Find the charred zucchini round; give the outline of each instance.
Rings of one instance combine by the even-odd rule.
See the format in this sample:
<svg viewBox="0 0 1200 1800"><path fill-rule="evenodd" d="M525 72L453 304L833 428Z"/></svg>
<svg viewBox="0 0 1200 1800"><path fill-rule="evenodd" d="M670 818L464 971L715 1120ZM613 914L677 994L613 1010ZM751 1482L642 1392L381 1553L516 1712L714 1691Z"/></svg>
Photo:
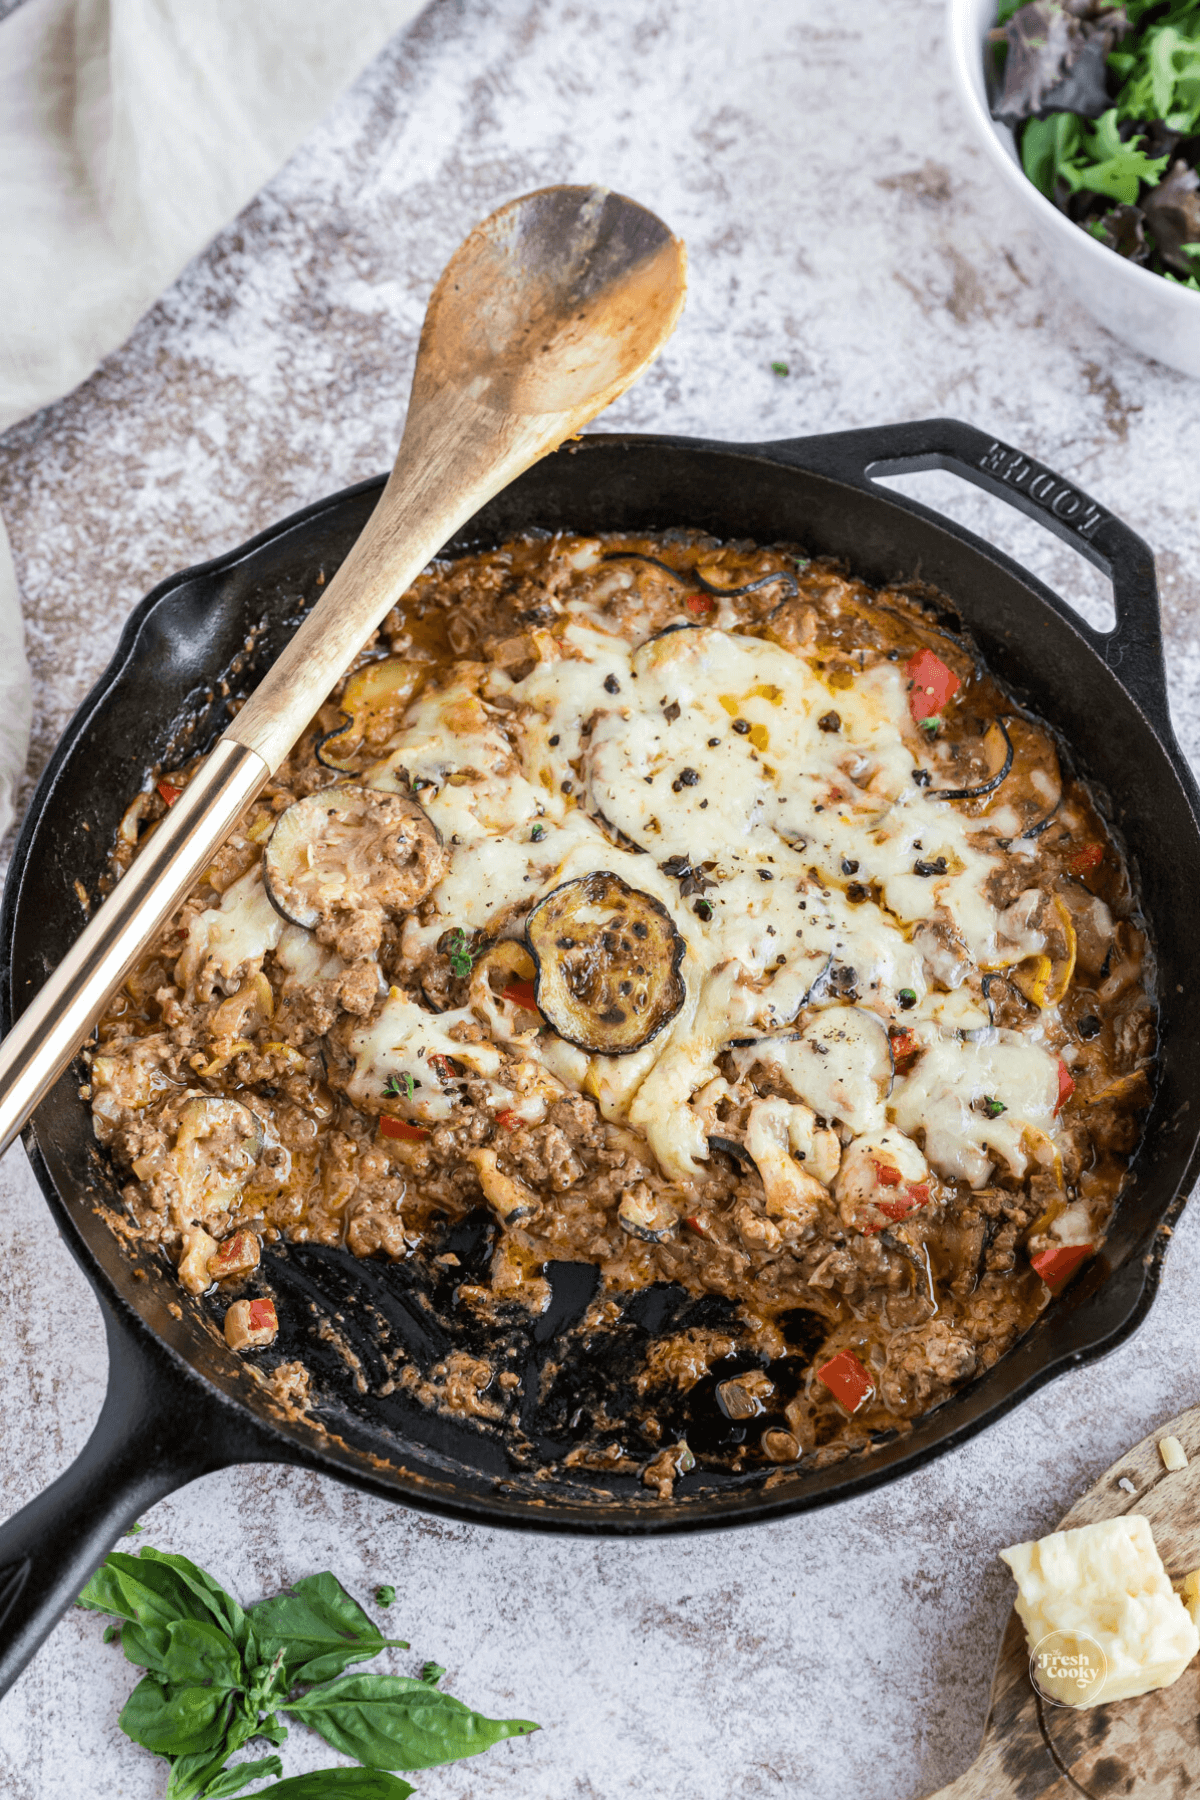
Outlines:
<svg viewBox="0 0 1200 1800"><path fill-rule="evenodd" d="M340 701L346 721L321 738L315 749L316 758L323 766L342 774L350 773L353 765L346 761L365 744L379 748L398 723L401 715L428 675L427 666L394 658L369 664L353 673L347 681Z"/></svg>
<svg viewBox="0 0 1200 1800"><path fill-rule="evenodd" d="M611 871L598 871L568 882L548 894L529 915L525 938L537 968L536 996L539 1009L564 1041L595 1054L622 1055L635 1051L655 1037L680 1012L686 994L680 968L685 946L665 906L649 894L633 888Z"/></svg>
<svg viewBox="0 0 1200 1800"><path fill-rule="evenodd" d="M381 920L384 913L411 909L431 890L444 871L447 860L434 824L417 803L407 797L352 785L337 785L299 799L281 815L264 850L263 885L272 905L287 921L310 930L357 913Z"/></svg>

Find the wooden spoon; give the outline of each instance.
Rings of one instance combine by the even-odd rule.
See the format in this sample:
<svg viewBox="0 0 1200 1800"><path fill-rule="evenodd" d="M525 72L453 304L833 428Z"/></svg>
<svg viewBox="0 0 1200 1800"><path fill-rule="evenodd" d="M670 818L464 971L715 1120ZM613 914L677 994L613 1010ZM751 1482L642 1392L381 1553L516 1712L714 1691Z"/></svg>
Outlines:
<svg viewBox="0 0 1200 1800"><path fill-rule="evenodd" d="M1023 1627L1014 1610L1001 1643L982 1746L975 1762L963 1775L927 1800L1078 1800L1081 1795L1097 1800L1177 1800L1200 1791L1200 1658L1171 1686L1137 1698L1080 1710L1050 1704L1040 1699L1029 1678L1029 1650ZM1146 1515L1167 1571L1174 1581L1200 1565L1200 1406L1156 1430L1112 1466L1056 1527L1068 1529L1128 1513ZM1190 1460L1187 1470L1166 1472L1156 1445L1167 1434L1179 1438Z"/></svg>
<svg viewBox="0 0 1200 1800"><path fill-rule="evenodd" d="M70 952L0 1043L0 1152L6 1147L92 1030L109 997L193 884L266 780L277 769L328 692L417 574L466 520L518 474L578 431L636 380L656 357L677 321L685 295L685 248L653 213L603 188L559 186L521 197L488 218L459 246L434 290L424 321L404 433L394 468L371 519L322 597Z"/></svg>

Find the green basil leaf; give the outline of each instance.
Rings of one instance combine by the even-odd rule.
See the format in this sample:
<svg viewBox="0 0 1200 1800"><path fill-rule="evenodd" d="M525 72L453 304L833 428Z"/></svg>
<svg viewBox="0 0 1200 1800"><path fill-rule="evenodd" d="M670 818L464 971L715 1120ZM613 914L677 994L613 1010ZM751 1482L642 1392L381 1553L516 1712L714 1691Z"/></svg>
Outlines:
<svg viewBox="0 0 1200 1800"><path fill-rule="evenodd" d="M169 1625L162 1623L144 1626L127 1620L120 1629L121 1646L128 1661L164 1679L166 1659L169 1648Z"/></svg>
<svg viewBox="0 0 1200 1800"><path fill-rule="evenodd" d="M186 1610L182 1604L179 1608L180 1616L201 1617L211 1616L243 1649L246 1638L246 1615L238 1602L205 1571L183 1556L161 1552L146 1546L138 1557L142 1580L149 1584L160 1581L166 1588L170 1575L175 1578L171 1591L192 1596L192 1606ZM146 1567L147 1563L155 1570L152 1577ZM196 1602L205 1612L196 1610Z"/></svg>
<svg viewBox="0 0 1200 1800"><path fill-rule="evenodd" d="M420 1680L423 1684L436 1687L441 1678L447 1673L446 1669L432 1661L428 1661L423 1665Z"/></svg>
<svg viewBox="0 0 1200 1800"><path fill-rule="evenodd" d="M298 1580L289 1591L251 1607L248 1614L259 1656L267 1663L282 1651L287 1688L297 1681L311 1683L324 1681L341 1674L350 1664L370 1659L386 1647L408 1648L406 1642L383 1637L371 1620L331 1573L325 1572Z"/></svg>
<svg viewBox="0 0 1200 1800"><path fill-rule="evenodd" d="M240 1689L244 1683L242 1662L235 1645L227 1633L208 1622L196 1620L177 1620L167 1627L168 1646L164 1660L164 1673L168 1682L176 1686L199 1686L207 1684L226 1689Z"/></svg>
<svg viewBox="0 0 1200 1800"><path fill-rule="evenodd" d="M189 1755L216 1748L223 1741L234 1702L227 1690L205 1686L165 1687L149 1674L136 1685L117 1722L126 1735L154 1753L166 1756Z"/></svg>
<svg viewBox="0 0 1200 1800"><path fill-rule="evenodd" d="M287 1779L261 1791L264 1800L407 1800L415 1791L411 1785L395 1776L371 1769L359 1768L331 1768Z"/></svg>
<svg viewBox="0 0 1200 1800"><path fill-rule="evenodd" d="M166 1639L155 1634L176 1619L191 1619L214 1623L240 1643L245 1635L245 1616L239 1605L210 1576L182 1557L168 1555L147 1547L137 1557L120 1551L110 1553L84 1589L78 1604L89 1609L109 1613L138 1624L147 1635L140 1646L161 1657L166 1651Z"/></svg>
<svg viewBox="0 0 1200 1800"><path fill-rule="evenodd" d="M229 1746L223 1741L216 1749L174 1757L164 1800L197 1800L211 1780L221 1773L229 1753Z"/></svg>
<svg viewBox="0 0 1200 1800"><path fill-rule="evenodd" d="M537 1724L522 1720L493 1720L476 1713L457 1700L419 1680L359 1672L339 1678L313 1690L282 1708L315 1729L337 1750L372 1768L413 1770L430 1767L480 1753L501 1740L538 1730Z"/></svg>
<svg viewBox="0 0 1200 1800"><path fill-rule="evenodd" d="M92 1577L80 1598L81 1606L116 1615L125 1622L121 1635L122 1648L129 1662L163 1675L168 1647L168 1627L181 1618L211 1620L212 1614L186 1588L178 1586L171 1571L162 1580L156 1570L144 1568L141 1559L115 1551Z"/></svg>
<svg viewBox="0 0 1200 1800"><path fill-rule="evenodd" d="M278 1756L272 1754L263 1758L234 1765L223 1770L202 1789L202 1800L226 1800L230 1796L240 1793L249 1782L282 1774L282 1763Z"/></svg>
<svg viewBox="0 0 1200 1800"><path fill-rule="evenodd" d="M180 1616L199 1616L199 1610L190 1606L182 1612L178 1606L140 1579L139 1559L125 1553L113 1552L89 1580L78 1600L78 1606L144 1624L157 1623L165 1624Z"/></svg>
<svg viewBox="0 0 1200 1800"><path fill-rule="evenodd" d="M223 1738L214 1752L210 1750L174 1759L165 1800L199 1800L206 1792L210 1783L220 1775L228 1759L252 1737L264 1734L258 1723L257 1712L250 1707L246 1696L242 1695L236 1706Z"/></svg>
<svg viewBox="0 0 1200 1800"><path fill-rule="evenodd" d="M286 1741L289 1735L288 1728L279 1721L276 1714L272 1713L266 1718L258 1722L253 1735L262 1738L278 1747Z"/></svg>

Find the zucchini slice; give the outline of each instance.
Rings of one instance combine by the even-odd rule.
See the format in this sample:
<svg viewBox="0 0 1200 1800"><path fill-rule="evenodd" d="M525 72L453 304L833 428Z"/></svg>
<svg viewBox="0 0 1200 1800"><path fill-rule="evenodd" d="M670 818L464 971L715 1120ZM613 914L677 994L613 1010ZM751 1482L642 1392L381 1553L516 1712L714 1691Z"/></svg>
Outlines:
<svg viewBox="0 0 1200 1800"><path fill-rule="evenodd" d="M678 1014L686 995L680 967L686 945L661 901L631 886L611 871L598 871L568 882L552 891L531 911L525 937L537 970L536 995L538 1007L562 1039L588 1052L609 1055L625 1055L647 1044Z"/></svg>
<svg viewBox="0 0 1200 1800"><path fill-rule="evenodd" d="M324 736L316 746L316 759L324 766L338 773L352 773L352 765L346 761L365 743L378 749L395 728L408 704L429 674L428 666L396 658L368 664L349 676L340 703L347 721Z"/></svg>
<svg viewBox="0 0 1200 1800"><path fill-rule="evenodd" d="M356 912L382 919L383 913L409 910L425 897L443 874L447 859L435 826L418 804L407 797L346 784L330 787L296 801L281 815L263 853L263 883L268 899L285 920L309 930Z"/></svg>

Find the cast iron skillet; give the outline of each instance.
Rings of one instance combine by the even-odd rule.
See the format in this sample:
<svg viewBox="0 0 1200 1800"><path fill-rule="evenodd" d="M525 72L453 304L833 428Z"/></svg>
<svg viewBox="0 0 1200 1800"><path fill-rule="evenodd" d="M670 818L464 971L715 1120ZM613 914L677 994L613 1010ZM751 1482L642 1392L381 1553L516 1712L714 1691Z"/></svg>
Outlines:
<svg viewBox="0 0 1200 1800"><path fill-rule="evenodd" d="M933 421L743 447L667 437L591 436L533 467L470 523L454 548L490 543L530 527L639 530L696 526L728 538L799 541L814 553L839 556L870 582L921 575L963 616L995 671L1062 731L1083 769L1110 798L1155 935L1162 1002L1162 1077L1130 1187L1105 1250L995 1369L862 1460L774 1477L693 1474L664 1505L630 1477L571 1471L535 1480L537 1465L568 1446L546 1428L522 1468L493 1434L445 1422L386 1387L379 1324L425 1369L453 1343L453 1310L409 1281L404 1266L304 1246L269 1251L264 1270L279 1296L284 1327L273 1360L302 1357L314 1370L319 1403L314 1418L288 1418L157 1259L125 1247L104 1216L121 1205L115 1176L95 1146L78 1070L64 1076L25 1134L26 1146L57 1226L101 1298L111 1356L109 1391L95 1432L74 1466L0 1530L0 1684L9 1684L121 1531L152 1502L193 1477L238 1461L284 1461L338 1476L371 1492L465 1520L582 1533L652 1534L745 1523L813 1509L892 1479L963 1441L1063 1369L1110 1350L1139 1324L1154 1294L1165 1234L1198 1172L1200 1037L1185 1010L1200 919L1200 798L1169 725L1152 554L1135 533L1033 460L958 422ZM82 922L75 882L95 893L121 811L151 765L173 765L221 730L226 700L213 687L224 674L234 694L248 691L356 537L383 484L375 479L304 510L233 553L165 582L134 611L109 669L75 716L41 781L19 840L0 915L4 1029L70 945ZM872 475L947 467L1044 522L1112 576L1117 623L1110 635L1094 631L1055 595L999 552L916 504L872 485ZM556 1330L583 1312L593 1272L557 1265L552 1310L532 1325L526 1351L531 1390ZM679 1294L666 1289L640 1298L636 1329L651 1333L679 1321ZM362 1382L313 1327L328 1314L362 1362Z"/></svg>

